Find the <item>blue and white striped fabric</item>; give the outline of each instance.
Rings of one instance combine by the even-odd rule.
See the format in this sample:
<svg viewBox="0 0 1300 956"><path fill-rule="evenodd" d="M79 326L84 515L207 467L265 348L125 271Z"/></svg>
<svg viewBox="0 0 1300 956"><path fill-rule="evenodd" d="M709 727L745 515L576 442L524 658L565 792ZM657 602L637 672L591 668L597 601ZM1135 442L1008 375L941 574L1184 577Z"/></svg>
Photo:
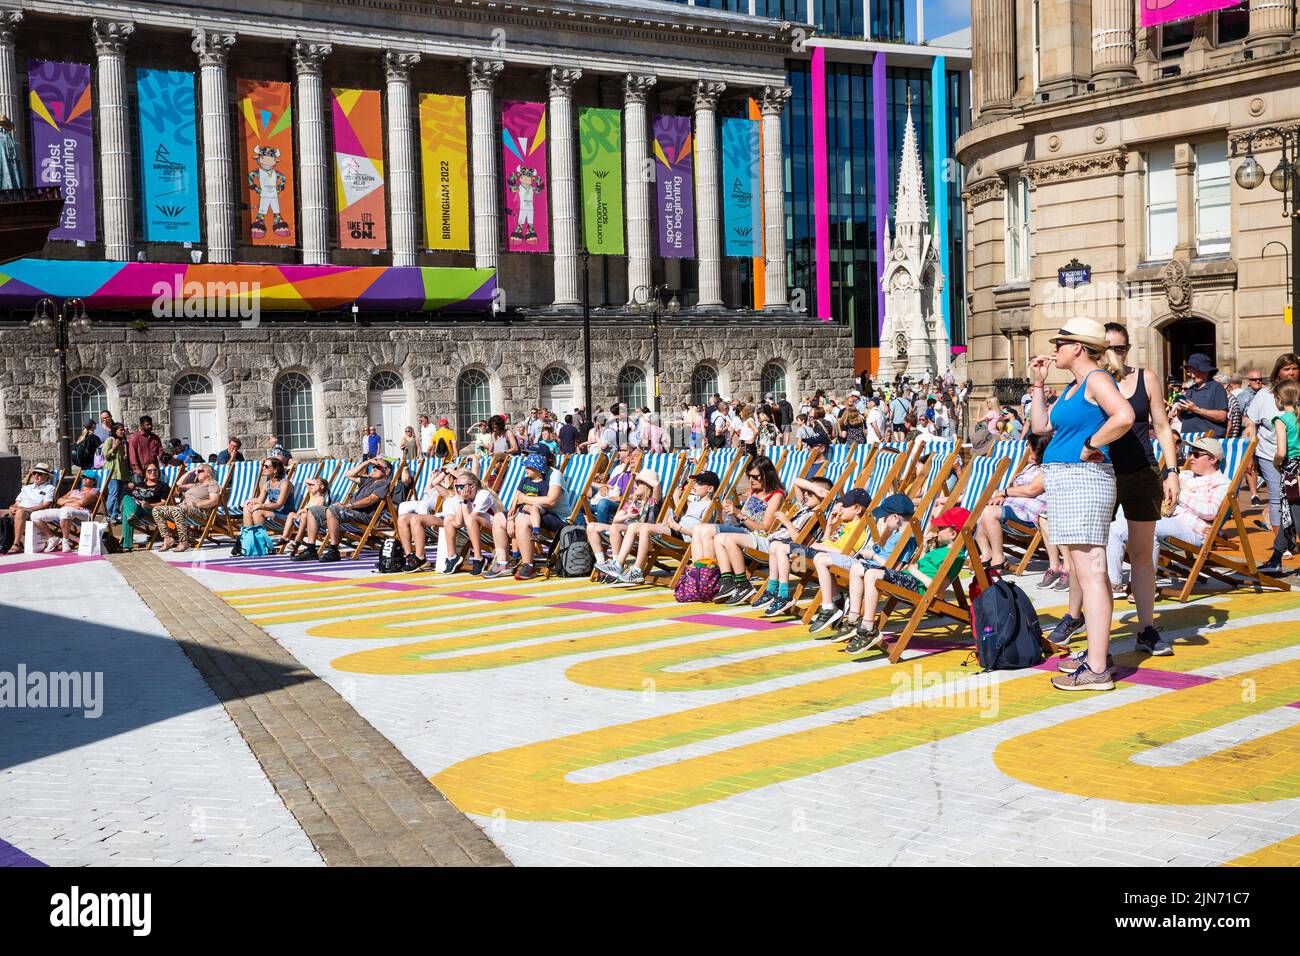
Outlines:
<svg viewBox="0 0 1300 956"><path fill-rule="evenodd" d="M847 472L849 473L844 482L839 485L841 492L850 485L858 470L855 463L850 460L840 463L824 463L819 474L814 474L810 472L809 477L822 477L831 482L833 489L840 482L840 478Z"/></svg>
<svg viewBox="0 0 1300 956"><path fill-rule="evenodd" d="M501 503L503 511L508 511L511 506L514 496L524 476L524 455L515 455L510 458L499 489L496 493Z"/></svg>
<svg viewBox="0 0 1300 956"><path fill-rule="evenodd" d="M174 488L182 473L183 466L179 465L167 465L162 468L160 475L162 482L168 485L169 488Z"/></svg>
<svg viewBox="0 0 1300 956"><path fill-rule="evenodd" d="M259 460L237 462L233 464L233 471L226 495L226 500L221 513L234 516L241 515L244 505L253 497L256 492L263 462Z"/></svg>
<svg viewBox="0 0 1300 956"><path fill-rule="evenodd" d="M721 480L727 477L726 473L734 461L738 453L738 449L730 448L709 450L705 464L708 470L716 474Z"/></svg>
<svg viewBox="0 0 1300 956"><path fill-rule="evenodd" d="M873 499L880 490L886 478L896 462L900 453L895 451L879 451L873 460L871 474L867 482L866 489Z"/></svg>
<svg viewBox="0 0 1300 956"><path fill-rule="evenodd" d="M810 453L807 449L790 449L783 457L778 470L778 476L784 489L789 492L795 479L801 476L807 464Z"/></svg>
<svg viewBox="0 0 1300 956"><path fill-rule="evenodd" d="M1228 439L1221 440L1224 451L1224 458L1220 465L1222 471L1231 479L1237 477L1237 472L1243 461L1250 443L1250 439L1242 437ZM1233 486L1229 491L1230 495L1235 494L1237 489Z"/></svg>
<svg viewBox="0 0 1300 956"><path fill-rule="evenodd" d="M932 454L930 458L924 479L919 494L920 499L925 498L935 486L938 480L949 455ZM926 527L935 506L943 497L942 489L938 489L931 499L928 507L924 513L918 515L922 527Z"/></svg>
<svg viewBox="0 0 1300 956"><path fill-rule="evenodd" d="M947 439L938 439L926 441L922 450L922 454L938 458L941 460L946 458L956 450L956 439L951 438Z"/></svg>
<svg viewBox="0 0 1300 956"><path fill-rule="evenodd" d="M673 494L682 459L680 453L647 453L642 456L639 465L640 469L649 469L655 472L659 479L661 498Z"/></svg>
<svg viewBox="0 0 1300 956"><path fill-rule="evenodd" d="M843 464L849 461L854 450L859 447L865 447L858 443L854 444L836 444L831 446L826 457L826 461L833 464Z"/></svg>
<svg viewBox="0 0 1300 956"><path fill-rule="evenodd" d="M1022 459L1027 445L1026 439L1004 439L994 442L990 450L985 457L997 460L1005 458L1011 461L1013 465Z"/></svg>
<svg viewBox="0 0 1300 956"><path fill-rule="evenodd" d="M973 510L989 483L991 478L1001 459L992 455L976 457L968 464L969 474L959 505L968 510ZM1008 467L995 487L998 491L1008 486L1012 477L1012 469Z"/></svg>
<svg viewBox="0 0 1300 956"><path fill-rule="evenodd" d="M318 476L324 463L317 460L317 462L304 462L296 465L290 477L293 490L292 499L292 510L296 512L302 509L309 494L308 482Z"/></svg>
<svg viewBox="0 0 1300 956"><path fill-rule="evenodd" d="M566 488L573 497L576 507L580 507L580 500L577 496L584 491L601 456L597 453L579 454L568 455L564 464L563 471Z"/></svg>
<svg viewBox="0 0 1300 956"><path fill-rule="evenodd" d="M355 491L357 484L355 480L347 477L348 473L360 464L360 460L340 460L339 468L331 485L330 503L342 503Z"/></svg>

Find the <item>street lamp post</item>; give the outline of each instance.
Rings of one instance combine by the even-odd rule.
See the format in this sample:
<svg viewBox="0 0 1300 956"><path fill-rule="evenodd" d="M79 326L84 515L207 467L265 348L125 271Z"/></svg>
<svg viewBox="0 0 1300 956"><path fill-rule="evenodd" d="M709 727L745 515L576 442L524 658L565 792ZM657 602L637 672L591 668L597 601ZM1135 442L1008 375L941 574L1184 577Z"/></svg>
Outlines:
<svg viewBox="0 0 1300 956"><path fill-rule="evenodd" d="M639 285L633 292L632 299L628 306L630 313L640 314L644 311L650 315L652 324L653 410L657 415L660 411L660 366L659 343L659 322L661 313L666 312L671 315L679 314L681 307L679 299L669 286L665 284L655 286ZM666 302L664 296L669 296Z"/></svg>
<svg viewBox="0 0 1300 956"><path fill-rule="evenodd" d="M72 298L57 304L53 298L45 297L37 303L35 315L29 324L32 329L40 333L55 332L55 352L59 359L59 377L57 409L60 439L60 473L67 474L71 466L70 450L71 441L67 391L68 373L67 353L69 346L69 331L85 332L91 328L91 321L80 298Z"/></svg>
<svg viewBox="0 0 1300 956"><path fill-rule="evenodd" d="M1272 188L1283 195L1283 217L1289 217L1291 222L1290 270L1292 317L1292 351L1300 354L1300 323L1294 313L1300 305L1300 242L1300 178L1297 167L1300 162L1300 126L1285 127L1263 127L1250 131L1241 139L1232 141L1231 155L1236 157L1244 144L1245 155L1235 174L1236 183L1244 189L1256 189L1267 178ZM1276 135L1281 144L1281 158L1277 167L1266 177L1263 168L1253 154L1255 140Z"/></svg>
<svg viewBox="0 0 1300 956"><path fill-rule="evenodd" d="M589 268L590 252L584 248L582 254L583 279L582 288L584 387L585 417L587 422L594 422L592 402L591 339L590 311Z"/></svg>

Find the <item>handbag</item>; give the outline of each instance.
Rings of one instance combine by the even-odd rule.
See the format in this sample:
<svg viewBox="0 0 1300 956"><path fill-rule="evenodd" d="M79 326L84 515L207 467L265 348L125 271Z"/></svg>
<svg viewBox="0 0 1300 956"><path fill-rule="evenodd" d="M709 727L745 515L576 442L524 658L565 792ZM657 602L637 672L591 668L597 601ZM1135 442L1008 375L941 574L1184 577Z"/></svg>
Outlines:
<svg viewBox="0 0 1300 956"><path fill-rule="evenodd" d="M694 566L686 570L674 589L674 597L678 603L708 603L718 594L720 586L720 570L715 566Z"/></svg>

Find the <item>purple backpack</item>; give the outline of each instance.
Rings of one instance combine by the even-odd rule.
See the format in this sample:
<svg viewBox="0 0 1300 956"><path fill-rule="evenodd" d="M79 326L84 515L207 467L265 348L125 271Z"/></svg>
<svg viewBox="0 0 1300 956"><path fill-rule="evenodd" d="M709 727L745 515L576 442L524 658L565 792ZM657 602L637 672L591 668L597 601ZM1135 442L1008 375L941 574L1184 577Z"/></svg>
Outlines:
<svg viewBox="0 0 1300 956"><path fill-rule="evenodd" d="M708 603L718 594L720 584L720 572L716 566L700 567L692 566L686 570L674 588L674 596L678 603Z"/></svg>

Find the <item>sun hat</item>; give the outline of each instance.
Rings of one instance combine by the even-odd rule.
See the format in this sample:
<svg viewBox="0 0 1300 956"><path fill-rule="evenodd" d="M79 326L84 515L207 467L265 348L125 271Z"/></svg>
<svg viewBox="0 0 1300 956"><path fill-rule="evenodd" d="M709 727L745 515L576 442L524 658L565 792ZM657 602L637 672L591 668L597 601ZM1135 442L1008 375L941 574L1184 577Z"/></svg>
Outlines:
<svg viewBox="0 0 1300 956"><path fill-rule="evenodd" d="M53 476L53 472L48 464L43 462L39 462L31 467L28 472L29 478L32 473L41 473L51 477Z"/></svg>
<svg viewBox="0 0 1300 956"><path fill-rule="evenodd" d="M658 474L652 469L646 468L637 473L635 481L649 486L657 498L660 491L660 482Z"/></svg>
<svg viewBox="0 0 1300 956"><path fill-rule="evenodd" d="M970 517L970 513L967 509L959 507L952 507L943 512L933 520L932 525L937 528L950 528L959 529L963 527Z"/></svg>
<svg viewBox="0 0 1300 956"><path fill-rule="evenodd" d="M544 474L547 469L547 464L545 458L539 454L529 454L524 457L523 466L525 469L534 471L540 474Z"/></svg>
<svg viewBox="0 0 1300 956"><path fill-rule="evenodd" d="M1219 439L1211 436L1202 436L1190 442L1183 442L1190 448L1195 448L1210 454L1220 463L1224 457L1224 449Z"/></svg>
<svg viewBox="0 0 1300 956"><path fill-rule="evenodd" d="M1108 346L1103 325L1097 321L1083 317L1075 317L1068 320L1051 340L1054 345L1062 341L1077 342L1098 350L1105 350Z"/></svg>
<svg viewBox="0 0 1300 956"><path fill-rule="evenodd" d="M1188 358L1183 367L1195 372L1215 374L1218 370L1208 356L1202 353L1195 353Z"/></svg>

